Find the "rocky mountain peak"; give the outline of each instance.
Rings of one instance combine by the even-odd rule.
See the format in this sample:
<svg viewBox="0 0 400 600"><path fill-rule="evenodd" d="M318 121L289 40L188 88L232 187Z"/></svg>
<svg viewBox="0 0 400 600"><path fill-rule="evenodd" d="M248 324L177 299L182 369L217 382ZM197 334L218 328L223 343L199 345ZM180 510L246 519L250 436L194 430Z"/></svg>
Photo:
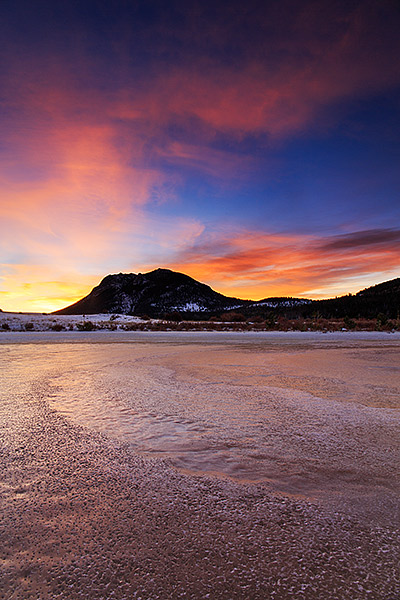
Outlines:
<svg viewBox="0 0 400 600"><path fill-rule="evenodd" d="M91 314L102 313L147 314L151 316L157 316L166 312L177 311L185 313L198 312L208 312L218 310L227 310L245 302L234 298L230 298L216 292L206 285L199 282L187 275L167 269L159 268L147 273L121 273L108 275L84 298L76 303L57 312L57 314Z"/></svg>

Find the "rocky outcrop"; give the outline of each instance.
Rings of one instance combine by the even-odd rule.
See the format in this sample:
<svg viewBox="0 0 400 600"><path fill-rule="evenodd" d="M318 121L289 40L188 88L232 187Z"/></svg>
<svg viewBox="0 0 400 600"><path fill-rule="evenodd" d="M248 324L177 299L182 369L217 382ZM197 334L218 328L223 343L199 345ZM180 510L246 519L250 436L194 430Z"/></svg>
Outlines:
<svg viewBox="0 0 400 600"><path fill-rule="evenodd" d="M107 313L130 314L157 316L167 312L192 313L207 313L236 308L250 302L228 297L216 292L209 287L184 274L165 269L157 269L151 272L143 274L125 274L121 273L107 276L92 290L90 294L74 304L56 312L55 314L86 314Z"/></svg>

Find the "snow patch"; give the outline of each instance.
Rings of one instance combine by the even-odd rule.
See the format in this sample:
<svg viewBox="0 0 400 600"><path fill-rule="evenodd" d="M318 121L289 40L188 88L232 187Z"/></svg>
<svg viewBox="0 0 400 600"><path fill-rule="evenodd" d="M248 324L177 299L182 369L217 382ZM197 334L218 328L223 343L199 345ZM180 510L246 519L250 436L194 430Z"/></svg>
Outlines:
<svg viewBox="0 0 400 600"><path fill-rule="evenodd" d="M186 304L177 306L171 307L171 310L175 310L185 312L204 312L208 310L207 307L197 304L199 303L193 302L187 302Z"/></svg>
<svg viewBox="0 0 400 600"><path fill-rule="evenodd" d="M286 300L279 301L273 301L257 302L252 304L252 306L264 306L272 308L283 307L295 307L304 305L309 304L312 300L304 299L305 300L299 299L290 299Z"/></svg>

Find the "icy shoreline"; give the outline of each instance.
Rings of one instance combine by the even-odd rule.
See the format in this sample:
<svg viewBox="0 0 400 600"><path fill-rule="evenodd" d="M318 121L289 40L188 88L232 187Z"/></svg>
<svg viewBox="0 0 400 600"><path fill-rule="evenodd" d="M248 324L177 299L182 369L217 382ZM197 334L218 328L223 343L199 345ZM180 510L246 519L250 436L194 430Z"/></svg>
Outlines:
<svg viewBox="0 0 400 600"><path fill-rule="evenodd" d="M29 333L42 332L96 332L119 333L126 332L145 333L149 332L153 335L162 332L184 334L194 333L198 335L203 334L265 334L269 336L277 336L326 334L330 336L338 334L343 338L344 334L352 336L367 335L369 339L386 339L388 334L400 337L400 330L397 324L389 321L386 328L379 328L374 320L361 323L353 323L352 329L348 329L340 320L319 323L309 319L303 322L301 319L283 324L276 321L275 325L249 320L245 322L227 321L171 321L160 319L141 318L136 316L121 314L62 315L31 313L22 313L0 312L0 337L9 332L25 332Z"/></svg>
<svg viewBox="0 0 400 600"><path fill-rule="evenodd" d="M144 460L109 439L70 424L48 409L39 388L25 398L13 393L12 404L2 402L1 409L5 443L2 460L2 509L1 554L3 561L0 598L17 597L21 600L83 600L97 598L105 600L164 599L262 600L266 598L316 600L325 597L331 600L364 600L368 598L395 598L400 589L397 571L398 539L394 530L380 527L367 528L356 520L337 513L326 513L314 504L270 495L259 486L240 486L227 482L180 475L158 460Z"/></svg>
<svg viewBox="0 0 400 600"><path fill-rule="evenodd" d="M249 346L272 349L271 358L282 366L282 347L289 349L288 363L293 370L297 358L307 356L305 340L315 340L315 345L324 352L341 352L343 338L350 353L341 363L353 373L350 357L362 337L370 358L384 349L388 371L376 370L377 374L394 372L399 340L396 334L359 333L239 332L103 332L3 332L0 336L0 428L1 432L0 541L0 599L37 600L167 600L208 598L214 600L321 600L396 599L400 592L398 531L394 519L398 509L398 494L383 487L390 473L374 469L379 480L376 510L390 516L382 522L370 517L361 509L352 511L299 495L274 493L264 485L241 483L199 475L184 475L165 460L136 452L131 445L65 416L56 403L78 407L92 394L97 414L102 420L101 403L113 407L128 394L142 400L131 414L149 414L159 422L164 403L171 403L173 423L199 427L200 420L179 412L179 398L173 390L181 390L182 411L188 409L190 398L204 407L217 398L218 415L223 412L223 400L230 397L226 410L236 419L248 389L253 398L266 357L249 352ZM372 411L356 405L348 408L357 418L345 421L339 405L337 424L347 430L350 455L337 458L338 474L346 484L348 457L366 461L364 450L371 450L375 464L376 435L385 436L386 444L391 446L392 421L373 420L381 427L370 427L373 444L367 445L358 412ZM329 437L335 449L344 449L343 436L323 433L332 415L329 399L310 405L309 418L302 409L309 427L304 430L303 442L316 440L316 452L322 452ZM313 360L311 365L324 374L318 393L324 394L329 373ZM306 381L302 364L292 373L295 384ZM286 421L274 429L269 426L270 441L291 424ZM327 418L318 423L317 407L324 409ZM327 466L332 469L334 457L327 446ZM227 340L234 352L222 360ZM378 445L387 468L391 464L382 446ZM158 397L152 379L161 377ZM374 391L380 398L383 389L380 385ZM236 389L238 403L231 404ZM293 424L299 422L292 408ZM255 370L250 381L248 367ZM263 386L259 400L265 399ZM209 417L215 424L215 411Z"/></svg>
<svg viewBox="0 0 400 600"><path fill-rule="evenodd" d="M400 342L400 332L378 332L374 331L360 332L320 332L282 331L147 331L126 331L122 330L112 331L99 330L93 331L50 331L45 329L27 332L23 330L9 331L0 330L0 343L51 343L74 342L111 343L137 341L157 341L161 342L184 341L219 343L226 341L245 342L251 340L285 342L289 343L299 341L320 341L324 343L339 341L366 341L387 343Z"/></svg>

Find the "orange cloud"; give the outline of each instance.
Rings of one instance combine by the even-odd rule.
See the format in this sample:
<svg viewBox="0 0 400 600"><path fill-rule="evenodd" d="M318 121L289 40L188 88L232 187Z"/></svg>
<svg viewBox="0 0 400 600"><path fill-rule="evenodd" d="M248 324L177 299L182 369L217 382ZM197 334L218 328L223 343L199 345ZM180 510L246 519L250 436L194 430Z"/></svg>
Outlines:
<svg viewBox="0 0 400 600"><path fill-rule="evenodd" d="M95 114L81 122L79 114L74 118L72 105L62 103L51 98L48 105L42 104L42 109L48 117L50 124L42 117L38 131L25 138L18 132L10 132L8 142L21 147L22 163L5 162L0 169L0 205L1 213L0 230L0 307L4 310L54 310L77 300L107 273L130 268L130 264L139 265L145 253L154 253L155 248L166 247L194 237L199 228L194 218L164 219L165 231L160 230L146 213L146 206L157 189L158 203L163 202L164 176L154 169L142 167L143 153L140 142L126 155L115 142L116 131L111 122L104 122Z"/></svg>
<svg viewBox="0 0 400 600"><path fill-rule="evenodd" d="M288 28L285 36L274 35L275 21L262 23L255 45L235 37L242 28L241 19L251 19L252 10L236 14L236 7L220 16L215 30L207 31L206 45L194 13L188 26L174 32L186 48L199 47L199 52L177 54L177 60L161 61L162 44L156 46L156 63L138 78L130 67L129 41L114 41L122 62L114 65L120 76L115 79L95 61L82 40L77 55L47 54L45 61L13 47L4 67L5 106L13 117L5 120L1 143L5 148L0 169L0 195L1 307L20 309L25 298L34 303L34 294L44 297L41 307L77 299L85 288L83 280L91 282L109 272L167 264L208 282L227 294L258 298L270 295L327 295L357 287L358 278L395 272L400 259L395 243L356 245L357 239L336 239L327 244L315 236L289 236L250 231L213 234L219 223L202 224L200 217L162 218L155 208L172 201L180 208L177 190L187 171L195 170L207 177L223 179L230 187L252 175L258 160L239 154L234 142L256 135L275 143L318 123L327 107L346 99L390 89L400 81L397 65L398 31L388 18L375 20L375 13L388 10L379 3L359 3L355 9L340 9L336 4L317 11L315 3L301 3L292 14L284 1L277 25ZM237 49L237 60L223 61L225 46ZM219 138L232 143L232 151L216 149ZM180 168L182 175L170 174L164 165ZM60 280L71 286L66 293ZM214 46L223 55L213 56Z"/></svg>
<svg viewBox="0 0 400 600"><path fill-rule="evenodd" d="M297 296L318 298L327 297L353 292L382 280L400 276L400 246L398 242L400 232L379 230L375 232L362 232L320 240L313 236L275 234L253 231L248 231L222 236L217 235L205 243L193 247L178 255L177 260L170 264L170 268L185 272L192 276L205 282L225 294L243 298L258 299L275 296ZM364 244L350 243L351 239L355 242L364 239Z"/></svg>

